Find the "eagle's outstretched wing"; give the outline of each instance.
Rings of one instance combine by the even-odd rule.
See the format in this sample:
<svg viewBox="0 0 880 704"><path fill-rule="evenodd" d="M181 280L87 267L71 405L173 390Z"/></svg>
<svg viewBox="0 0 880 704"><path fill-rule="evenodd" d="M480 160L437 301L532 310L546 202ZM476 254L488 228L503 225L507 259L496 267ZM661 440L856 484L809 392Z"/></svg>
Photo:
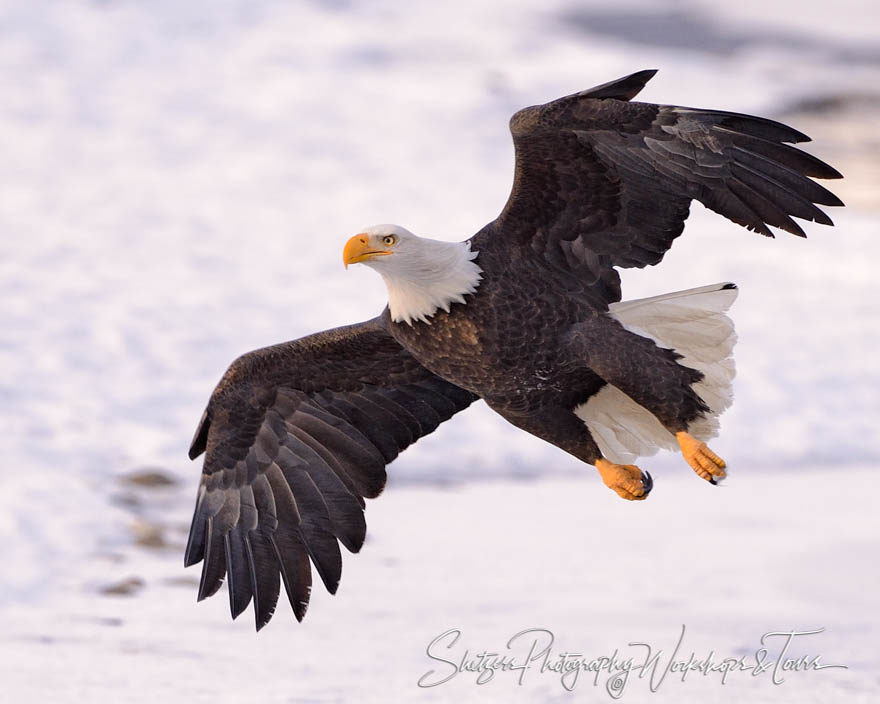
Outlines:
<svg viewBox="0 0 880 704"><path fill-rule="evenodd" d="M339 328L245 354L231 365L212 395L190 449L191 459L206 451L196 506L185 555L186 566L204 560L199 590L200 600L217 592L226 573L233 619L245 610L253 597L257 630L268 622L276 606L282 578L296 618L301 621L308 603L311 586L310 557L329 592L335 592L341 575L341 557L337 540L354 553L359 550L365 537L364 498L376 497L385 485L385 467L400 451L473 402L477 396L443 380L426 370L387 333L380 317L364 323Z"/></svg>
<svg viewBox="0 0 880 704"><path fill-rule="evenodd" d="M836 169L785 143L809 141L807 136L783 124L758 117L719 111L629 102L656 72L642 71L605 85L517 112L509 121L517 155L513 188L503 212L486 231L489 236L527 247L553 264L576 272L589 285L598 286L606 303L620 300L619 279L612 267L642 267L658 263L682 230L692 198L746 228L773 237L768 224L803 237L804 233L791 216L830 225L832 220L814 204L842 205L838 197L809 178L841 178Z"/></svg>

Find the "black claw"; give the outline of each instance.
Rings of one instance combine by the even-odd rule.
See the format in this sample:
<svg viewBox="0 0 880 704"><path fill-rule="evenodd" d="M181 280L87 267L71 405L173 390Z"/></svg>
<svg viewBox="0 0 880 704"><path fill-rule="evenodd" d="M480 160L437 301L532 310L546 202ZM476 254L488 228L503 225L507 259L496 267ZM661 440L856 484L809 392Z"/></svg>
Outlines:
<svg viewBox="0 0 880 704"><path fill-rule="evenodd" d="M645 496L649 494L653 487L653 480L649 472L643 470L642 482Z"/></svg>
<svg viewBox="0 0 880 704"><path fill-rule="evenodd" d="M713 478L715 477L710 477L709 482L709 483L713 485L717 485L719 483Z"/></svg>

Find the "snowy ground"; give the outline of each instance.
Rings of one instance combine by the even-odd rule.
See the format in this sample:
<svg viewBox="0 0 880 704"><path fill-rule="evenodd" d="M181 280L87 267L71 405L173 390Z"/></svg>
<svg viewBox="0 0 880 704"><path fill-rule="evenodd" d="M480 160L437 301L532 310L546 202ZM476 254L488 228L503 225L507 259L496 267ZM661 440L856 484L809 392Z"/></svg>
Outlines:
<svg viewBox="0 0 880 704"><path fill-rule="evenodd" d="M5 566L0 577L0 678L27 700L58 701L111 696L114 701L188 700L357 701L426 698L555 700L569 695L547 674L526 678L521 688L507 672L480 688L469 674L427 691L414 684L432 666L424 651L433 636L459 626L465 648L500 648L516 631L540 625L553 629L561 647L601 655L636 639L668 647L685 623L687 649L735 655L752 653L766 630L827 628L804 648L851 669L798 673L777 687L765 676L666 682L652 700L865 701L879 688L870 634L877 627L878 529L873 491L880 418L876 260L880 252L879 144L873 131L880 94L879 12L868 2L741 2L719 11L710 1L582 3L471 2L453 9L382 2L0 2L0 149L4 177L0 197L0 418L4 431L0 526ZM758 238L695 206L688 230L659 268L624 274L626 296L635 297L726 280L739 283L736 399L715 448L731 463L733 479L723 490L704 486L671 455L647 461L658 483L650 500L634 507L618 500L586 468L475 407L411 449L393 465L387 494L368 508L370 535L362 555L347 560L340 595L316 594L305 624L291 624L285 609L256 637L246 617L229 624L223 595L195 606L195 571L182 571L181 547L199 467L185 460L186 447L211 388L228 363L243 351L376 314L385 296L374 272L340 267L341 243L364 224L393 221L428 236L461 240L497 214L509 190L513 155L505 122L514 110L648 67L661 68L643 99L777 115L815 137L810 149L848 175L832 186L851 207L831 213L838 227L807 226L810 240ZM158 467L171 486L141 489L124 479L142 467ZM641 680L623 692L633 702L649 696Z"/></svg>
<svg viewBox="0 0 880 704"><path fill-rule="evenodd" d="M454 489L430 486L393 488L369 509L370 537L361 554L347 561L341 590L334 598L316 590L308 617L298 625L284 602L268 627L255 635L250 612L231 624L225 595L194 605L195 580L181 584L180 549L128 553L124 563L93 555L91 565L101 578L146 575L146 588L135 597L105 597L71 593L53 598L50 606L32 602L7 611L3 642L6 688L39 694L33 701L77 701L111 692L115 701L463 701L570 701L559 676L535 663L518 684L518 672L498 672L492 682L477 687L475 673L464 672L433 688L418 689L417 682L434 669L424 684L450 677L453 661L488 650L525 659L530 648L519 644L507 651L507 639L526 629L548 629L555 635L554 660L562 652L578 653L588 660L613 654L643 663L647 650L628 644L639 640L662 652L651 698L648 679L631 673L622 701L874 702L878 685L876 589L880 575L876 554L876 514L853 488L871 485L875 468L852 466L844 476L824 468L805 469L794 476L746 469L727 488L714 490L687 471L663 473L650 500L636 505L620 501L593 476L513 483L476 481ZM761 635L774 631L810 631L827 630L795 640L786 657L820 656L822 663L850 668L778 673L786 681L774 685L772 670L753 675ZM723 685L719 674L661 677L684 625L687 631L674 660L746 658L750 672L731 672ZM608 701L605 671L596 686L589 671L567 685L591 701ZM461 630L461 640L451 649L436 646L428 658L427 644L450 629ZM768 663L777 657L782 643L770 638Z"/></svg>

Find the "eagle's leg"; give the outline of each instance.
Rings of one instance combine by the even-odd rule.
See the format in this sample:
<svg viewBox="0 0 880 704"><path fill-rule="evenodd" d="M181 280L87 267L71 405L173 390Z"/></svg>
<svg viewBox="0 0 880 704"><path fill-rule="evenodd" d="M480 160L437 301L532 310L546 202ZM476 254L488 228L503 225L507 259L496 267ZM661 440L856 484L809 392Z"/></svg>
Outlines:
<svg viewBox="0 0 880 704"><path fill-rule="evenodd" d="M680 356L672 350L660 347L652 340L625 329L619 322L607 316L600 315L572 327L566 339L566 352L571 358L570 362L580 359L605 381L617 388L654 415L677 439L685 460L699 476L713 483L725 476L725 462L704 444L688 433L689 425L710 410L692 387L703 378L702 373L679 363Z"/></svg>
<svg viewBox="0 0 880 704"><path fill-rule="evenodd" d="M718 479L726 477L725 469L726 463L707 446L705 442L701 442L685 431L680 431L676 436L684 458L699 476L711 483L716 484Z"/></svg>
<svg viewBox="0 0 880 704"><path fill-rule="evenodd" d="M644 500L653 488L653 481L650 475L633 465L617 465L603 458L601 453L586 425L569 408L547 404L536 409L524 410L511 408L508 404L487 401L490 407L515 426L559 447L584 462L595 465L605 484L623 498L629 500Z"/></svg>

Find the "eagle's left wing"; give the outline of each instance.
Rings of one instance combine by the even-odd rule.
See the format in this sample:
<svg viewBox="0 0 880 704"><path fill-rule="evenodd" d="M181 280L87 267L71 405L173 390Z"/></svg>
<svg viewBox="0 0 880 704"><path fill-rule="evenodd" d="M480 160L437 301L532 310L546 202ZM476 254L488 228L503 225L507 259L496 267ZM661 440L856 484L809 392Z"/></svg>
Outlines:
<svg viewBox="0 0 880 704"><path fill-rule="evenodd" d="M510 122L516 153L513 189L504 210L483 235L525 248L554 265L576 272L586 284L599 288L606 303L620 300L619 279L613 267L642 267L658 263L683 228L692 198L744 227L772 237L768 224L803 237L803 231L791 216L830 225L832 220L814 204L842 205L840 199L810 178L840 178L840 173L822 161L785 143L809 141L807 136L783 124L763 118L721 111L630 102L656 71L641 71L608 84L515 113Z"/></svg>
<svg viewBox="0 0 880 704"><path fill-rule="evenodd" d="M399 452L479 397L428 372L388 334L381 317L359 324L339 328L245 354L232 364L213 393L189 451L191 460L206 452L197 500L185 555L186 567L203 560L198 599L215 594L227 574L232 617L238 616L253 598L257 630L268 622L275 608L282 579L297 620L303 619L311 588L310 558L329 592L334 593L341 575L341 557L337 541L356 553L365 539L364 499L378 496L386 481L385 467Z"/></svg>

